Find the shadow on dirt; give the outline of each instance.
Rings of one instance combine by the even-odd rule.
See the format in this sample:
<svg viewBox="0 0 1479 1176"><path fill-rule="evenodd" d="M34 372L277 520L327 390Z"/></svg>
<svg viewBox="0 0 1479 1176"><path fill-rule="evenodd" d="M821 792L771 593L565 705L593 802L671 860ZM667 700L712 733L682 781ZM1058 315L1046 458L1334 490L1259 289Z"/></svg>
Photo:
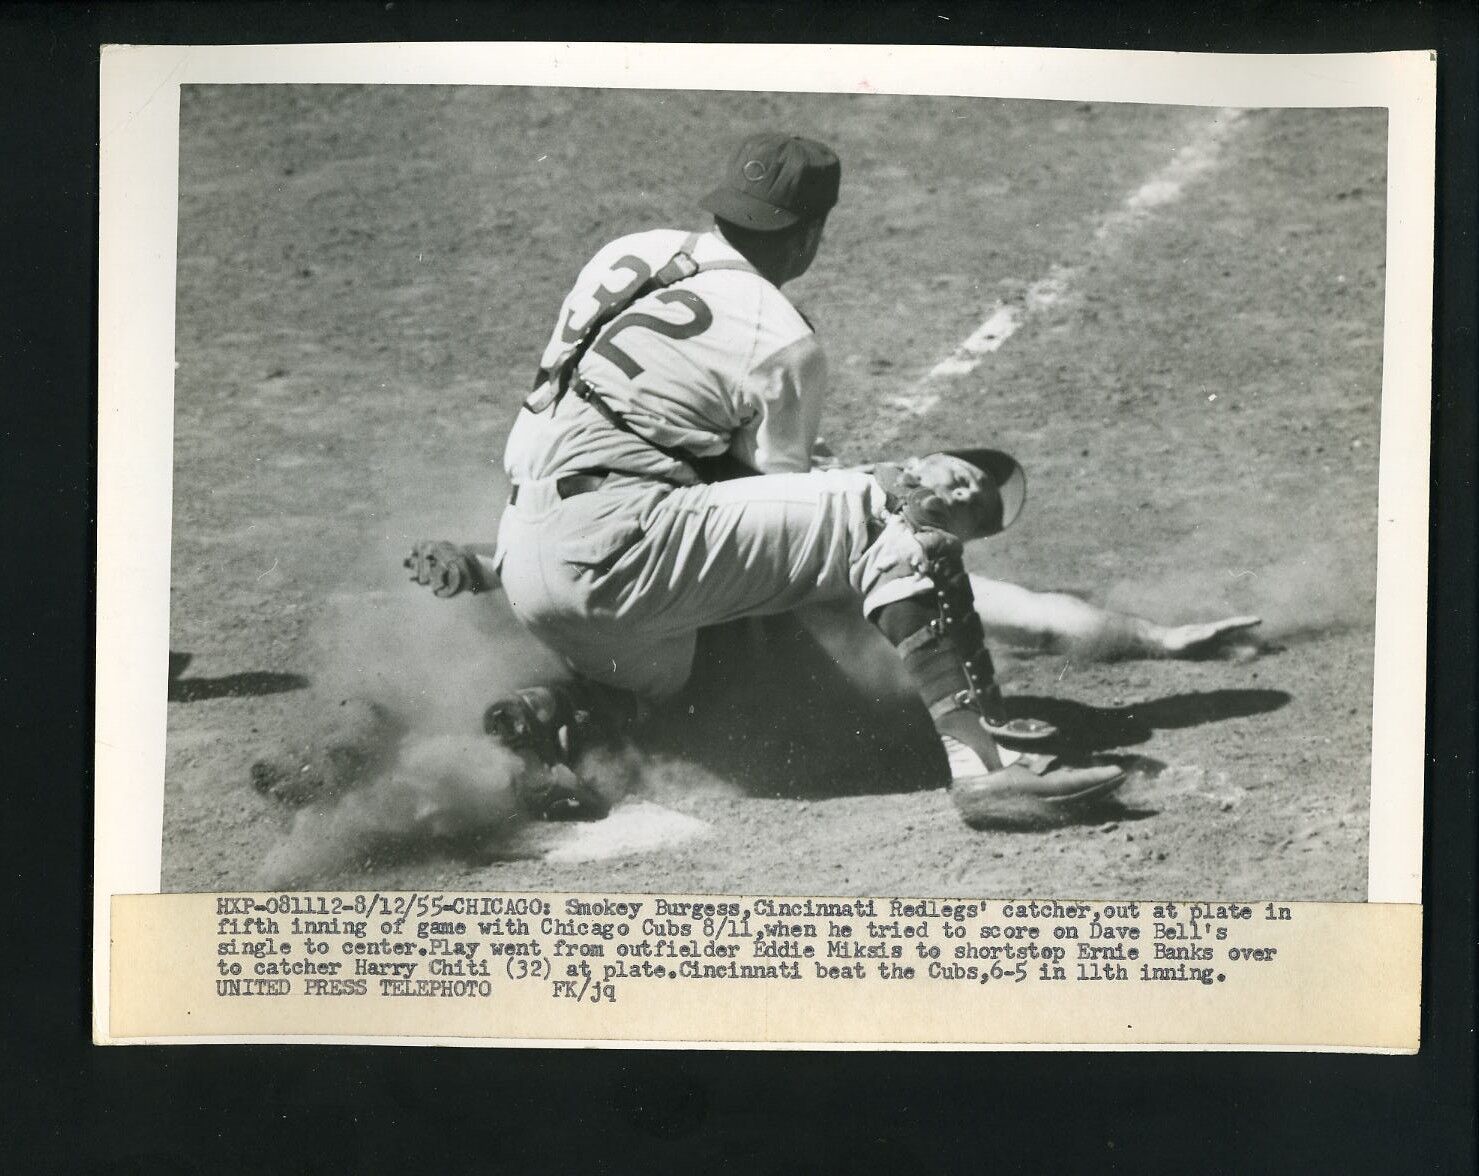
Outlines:
<svg viewBox="0 0 1479 1176"><path fill-rule="evenodd" d="M908 792L941 787L948 776L945 759L926 712L914 698L893 693L870 695L849 680L813 637L791 619L782 617L715 628L703 632L691 685L663 711L642 741L643 749L685 759L757 796L804 798ZM1156 730L1182 728L1272 712L1292 701L1289 693L1268 689L1223 689L1175 695L1120 707L1099 707L1063 698L1020 696L1008 700L1010 714L1043 718L1060 728L1064 736L1045 749L1072 758L1145 743ZM1152 814L1109 801L1084 814L1087 823L1139 819ZM1154 777L1165 765L1142 756L1106 756L1134 772Z"/></svg>
<svg viewBox="0 0 1479 1176"><path fill-rule="evenodd" d="M906 792L938 787L947 778L945 759L923 707L895 694L871 697L852 683L809 633L790 616L720 626L702 631L690 685L665 707L641 740L642 750L688 761L755 796L802 798Z"/></svg>
<svg viewBox="0 0 1479 1176"><path fill-rule="evenodd" d="M250 671L216 678L194 678L170 680L168 688L168 700L172 702L192 702L232 697L254 697L305 689L310 680L298 674L261 671Z"/></svg>
<svg viewBox="0 0 1479 1176"><path fill-rule="evenodd" d="M1099 707L1060 697L1017 696L1006 700L1009 714L1042 718L1058 727L1063 736L1054 750L1088 752L1139 745L1149 740L1156 730L1179 729L1272 712L1291 702L1289 693L1272 689L1223 689L1179 694L1118 707Z"/></svg>
<svg viewBox="0 0 1479 1176"><path fill-rule="evenodd" d="M169 702L191 702L233 697L253 697L288 692L306 688L310 683L306 677L297 674L262 671L250 671L227 675L217 678L184 678L180 676L192 660L193 654L170 652L169 659L169 676L167 696Z"/></svg>

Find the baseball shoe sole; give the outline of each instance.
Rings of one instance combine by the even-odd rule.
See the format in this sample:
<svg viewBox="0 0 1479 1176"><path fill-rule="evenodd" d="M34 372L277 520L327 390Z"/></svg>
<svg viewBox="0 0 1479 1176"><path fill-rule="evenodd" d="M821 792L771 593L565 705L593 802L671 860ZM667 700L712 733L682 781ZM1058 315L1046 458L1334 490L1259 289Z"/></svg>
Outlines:
<svg viewBox="0 0 1479 1176"><path fill-rule="evenodd" d="M1107 765L1082 768L1054 768L1038 773L1019 761L992 773L954 780L950 789L951 799L964 822L973 829L1031 829L1058 825L1071 817L1073 807L1108 796L1124 783L1127 775L1122 768Z"/></svg>

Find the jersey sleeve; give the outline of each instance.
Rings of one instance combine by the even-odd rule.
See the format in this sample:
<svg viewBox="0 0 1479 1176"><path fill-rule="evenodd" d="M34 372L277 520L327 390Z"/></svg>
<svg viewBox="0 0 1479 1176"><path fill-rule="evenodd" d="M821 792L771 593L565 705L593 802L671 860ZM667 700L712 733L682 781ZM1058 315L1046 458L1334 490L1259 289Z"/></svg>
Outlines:
<svg viewBox="0 0 1479 1176"><path fill-rule="evenodd" d="M738 393L743 421L731 444L731 452L762 473L806 472L810 470L827 384L826 358L815 336L809 332L752 366L741 382Z"/></svg>

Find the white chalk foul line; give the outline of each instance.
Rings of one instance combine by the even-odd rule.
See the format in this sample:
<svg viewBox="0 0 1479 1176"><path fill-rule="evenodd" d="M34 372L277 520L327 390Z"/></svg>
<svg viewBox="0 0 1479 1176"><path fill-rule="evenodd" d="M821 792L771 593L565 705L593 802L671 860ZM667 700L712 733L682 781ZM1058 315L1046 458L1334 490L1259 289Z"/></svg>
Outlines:
<svg viewBox="0 0 1479 1176"><path fill-rule="evenodd" d="M953 352L934 366L908 393L890 399L889 404L916 416L927 414L940 402L939 383L972 373L987 356L997 351L1033 315L1058 304L1070 291L1082 265L1057 264L1043 277L1030 285L1021 300L996 304L981 323ZM1148 220L1155 211L1178 200L1186 186L1219 164L1223 142L1244 116L1242 109L1222 109L1161 167L1097 224L1087 254L1100 255L1116 246Z"/></svg>

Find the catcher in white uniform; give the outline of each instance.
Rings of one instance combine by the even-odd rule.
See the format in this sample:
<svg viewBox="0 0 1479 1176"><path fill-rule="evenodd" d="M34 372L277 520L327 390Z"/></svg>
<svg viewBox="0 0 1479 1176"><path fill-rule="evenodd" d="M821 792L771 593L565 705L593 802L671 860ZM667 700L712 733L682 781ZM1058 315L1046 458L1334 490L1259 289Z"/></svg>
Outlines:
<svg viewBox="0 0 1479 1176"><path fill-rule="evenodd" d="M529 398L509 436L504 463L513 488L491 560L445 544L419 545L410 562L418 579L451 591L500 579L515 615L573 669L575 681L522 691L489 707L487 729L525 759L519 794L541 815L601 815L606 805L579 772L583 751L624 738L652 702L678 691L689 677L700 628L820 603L850 601L895 645L928 708L950 763L952 799L972 827L1015 826L1118 788L1122 769L1100 764L1065 765L1029 747L1054 732L1046 723L1007 719L961 552L963 543L1009 526L1023 502L1021 469L1006 455L980 449L852 470L813 468L828 369L815 333L779 289L810 267L840 187L838 158L820 142L763 133L741 143L723 183L704 201L716 224L706 233L659 230L621 237L595 254L566 296ZM1009 585L994 585L1008 614L1022 604Z"/></svg>

